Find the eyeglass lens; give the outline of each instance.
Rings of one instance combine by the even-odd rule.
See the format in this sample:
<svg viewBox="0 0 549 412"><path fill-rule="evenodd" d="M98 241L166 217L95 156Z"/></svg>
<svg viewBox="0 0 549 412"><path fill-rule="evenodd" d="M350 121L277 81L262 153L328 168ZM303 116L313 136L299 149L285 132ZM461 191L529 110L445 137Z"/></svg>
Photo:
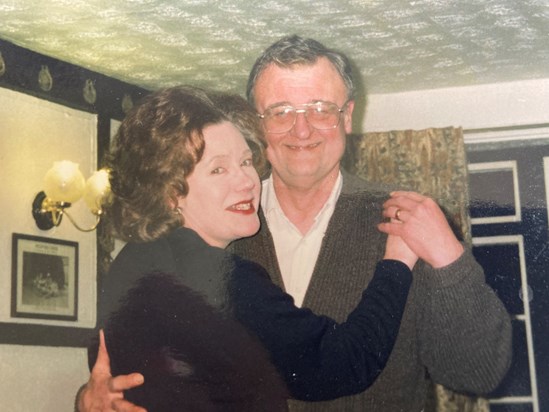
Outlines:
<svg viewBox="0 0 549 412"><path fill-rule="evenodd" d="M290 106L280 106L271 108L266 110L263 116L264 124L267 131L273 133L282 133L290 130L294 126L298 113L303 113L309 124L314 128L320 130L332 129L338 126L340 119L340 115L343 110L339 108L336 104L327 102L313 103L315 104L306 105L301 108L297 108Z"/></svg>

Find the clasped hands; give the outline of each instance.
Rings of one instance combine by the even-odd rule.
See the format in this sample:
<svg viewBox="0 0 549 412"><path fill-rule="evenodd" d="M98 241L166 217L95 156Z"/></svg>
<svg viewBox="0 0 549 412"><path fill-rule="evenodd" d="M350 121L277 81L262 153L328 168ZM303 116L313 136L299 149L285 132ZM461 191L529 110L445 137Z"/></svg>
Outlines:
<svg viewBox="0 0 549 412"><path fill-rule="evenodd" d="M410 250L416 255L434 268L441 268L454 262L461 256L464 250L462 245L454 234L443 212L439 206L433 199L414 192L402 191L391 192L390 198L383 204L383 216L391 220L378 224L378 230L392 236L396 236L402 239ZM387 245L388 249L390 245L389 240Z"/></svg>

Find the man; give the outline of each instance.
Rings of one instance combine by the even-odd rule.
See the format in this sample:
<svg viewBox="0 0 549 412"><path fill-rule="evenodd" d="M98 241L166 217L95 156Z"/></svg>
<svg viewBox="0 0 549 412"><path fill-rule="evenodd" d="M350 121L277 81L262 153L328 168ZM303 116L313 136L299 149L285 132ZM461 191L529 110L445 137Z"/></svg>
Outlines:
<svg viewBox="0 0 549 412"><path fill-rule="evenodd" d="M414 193L397 192L390 196L340 170L340 161L344 152L346 134L351 132L354 86L351 68L345 56L330 50L314 40L291 36L282 39L268 48L256 62L249 77L247 97L261 116L266 131L267 157L272 166L272 174L264 182L261 202L263 223L260 233L235 245L236 252L263 265L280 285L300 303L318 313L326 314L340 321L344 320L359 298L361 290L367 285L373 266L383 253L384 235L380 231L401 236L412 250L425 262L423 270L415 271L414 280L398 339L388 364L374 385L363 394L322 403L290 402L293 411L421 411L425 406L428 374L435 381L458 391L485 394L498 384L509 366L511 349L511 329L509 317L499 299L485 283L482 270L453 234L439 207L430 199ZM319 111L326 115L337 109L339 115L332 124L322 123ZM382 214L401 221L377 225ZM347 273L344 277L333 276L336 273Z"/></svg>
<svg viewBox="0 0 549 412"><path fill-rule="evenodd" d="M344 411L419 412L424 408L427 391L427 377L457 391L485 394L497 385L508 369L511 350L511 329L509 317L500 301L484 281L482 269L454 235L440 208L432 199L410 192L390 192L347 174L339 168L344 151L346 134L350 133L355 91L351 68L346 57L311 39L292 36L282 39L268 48L256 62L250 75L246 96L260 114L266 134L267 157L272 167L271 174L263 183L261 229L257 236L234 243L235 252L266 267L275 282L293 296L296 303L342 322L354 306L368 283L375 263L383 257L386 233L400 236L424 263L414 274L414 281L403 318L399 335L388 364L372 387L361 394L327 402L309 403L290 401L291 411ZM122 390L136 376L111 378L107 371L103 381ZM120 410L128 410L124 401L119 400ZM394 219L379 224L382 216Z"/></svg>

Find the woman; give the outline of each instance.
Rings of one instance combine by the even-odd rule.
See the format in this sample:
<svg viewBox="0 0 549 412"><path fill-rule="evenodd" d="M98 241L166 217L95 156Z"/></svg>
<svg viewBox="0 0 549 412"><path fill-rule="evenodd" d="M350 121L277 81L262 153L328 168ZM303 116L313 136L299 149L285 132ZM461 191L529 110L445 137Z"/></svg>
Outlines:
<svg viewBox="0 0 549 412"><path fill-rule="evenodd" d="M103 326L114 375L138 371L145 376L145 385L125 393L128 399L153 411L160 410L248 411L285 410L286 386L290 397L306 400L324 400L360 392L373 383L385 365L395 340L411 280L411 269L418 258L398 239L389 238L384 261L378 263L375 275L358 306L343 324L294 306L292 298L272 283L263 268L223 251L234 239L253 235L259 228L258 216L260 181L254 165L254 154L243 137L254 138L257 119L240 99L189 87L175 87L152 94L130 113L120 126L111 155L111 181L113 200L108 210L115 232L128 243L115 260L100 292L98 325Z"/></svg>

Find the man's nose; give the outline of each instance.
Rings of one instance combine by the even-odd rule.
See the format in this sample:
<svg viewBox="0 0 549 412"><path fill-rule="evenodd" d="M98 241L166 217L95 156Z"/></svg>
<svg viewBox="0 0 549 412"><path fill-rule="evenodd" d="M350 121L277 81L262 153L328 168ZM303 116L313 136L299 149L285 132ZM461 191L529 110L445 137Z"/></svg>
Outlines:
<svg viewBox="0 0 549 412"><path fill-rule="evenodd" d="M296 117L294 125L291 130L291 133L299 139L308 139L312 131L312 127L309 123L306 117L306 113L304 111L300 111L296 113Z"/></svg>

